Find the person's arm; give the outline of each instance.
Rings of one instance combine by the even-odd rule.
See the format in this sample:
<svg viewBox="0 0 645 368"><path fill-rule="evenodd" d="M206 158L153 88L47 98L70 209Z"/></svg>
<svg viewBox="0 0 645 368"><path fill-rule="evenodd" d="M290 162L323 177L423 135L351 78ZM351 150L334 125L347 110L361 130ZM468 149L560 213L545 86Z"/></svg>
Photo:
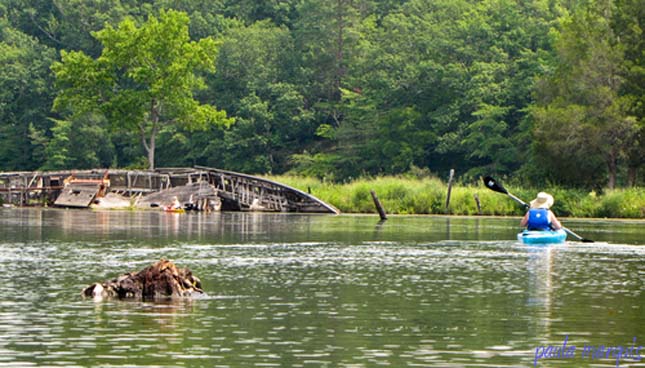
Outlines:
<svg viewBox="0 0 645 368"><path fill-rule="evenodd" d="M551 226L554 230L557 230L562 228L562 226L560 222L553 213L552 211L549 211Z"/></svg>
<svg viewBox="0 0 645 368"><path fill-rule="evenodd" d="M526 227L528 222L528 211L522 219L521 218L520 226L522 227Z"/></svg>

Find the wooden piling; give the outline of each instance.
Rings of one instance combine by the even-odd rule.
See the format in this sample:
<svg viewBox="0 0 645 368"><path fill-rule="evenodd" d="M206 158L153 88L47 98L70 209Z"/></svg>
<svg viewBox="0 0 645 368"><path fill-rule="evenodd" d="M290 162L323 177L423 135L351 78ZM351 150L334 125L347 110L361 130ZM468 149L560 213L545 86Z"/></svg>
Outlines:
<svg viewBox="0 0 645 368"><path fill-rule="evenodd" d="M449 212L449 206L450 202L451 192L453 181L455 171L456 170L452 169L450 171L448 183L448 189L446 203L445 207L447 212Z"/></svg>
<svg viewBox="0 0 645 368"><path fill-rule="evenodd" d="M480 215L482 215L481 206L480 200L478 194L476 193L475 192L474 197L476 204L479 216Z"/></svg>
<svg viewBox="0 0 645 368"><path fill-rule="evenodd" d="M371 195L378 212L381 220L387 220L387 216L385 211L378 198L374 190L370 190Z"/></svg>

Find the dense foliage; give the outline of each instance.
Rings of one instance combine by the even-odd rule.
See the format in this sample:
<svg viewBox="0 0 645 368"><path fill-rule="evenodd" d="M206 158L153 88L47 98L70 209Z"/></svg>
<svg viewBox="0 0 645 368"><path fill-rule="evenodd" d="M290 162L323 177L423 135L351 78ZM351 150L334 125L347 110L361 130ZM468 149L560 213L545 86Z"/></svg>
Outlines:
<svg viewBox="0 0 645 368"><path fill-rule="evenodd" d="M566 1L562 0L273 0L269 1L67 0L3 0L0 9L0 170L204 165L256 174L296 173L339 182L362 176L394 175L421 168L443 176L453 167L466 183L487 172L536 185L547 183L588 189L645 184L645 146L645 55L644 38L645 0Z"/></svg>

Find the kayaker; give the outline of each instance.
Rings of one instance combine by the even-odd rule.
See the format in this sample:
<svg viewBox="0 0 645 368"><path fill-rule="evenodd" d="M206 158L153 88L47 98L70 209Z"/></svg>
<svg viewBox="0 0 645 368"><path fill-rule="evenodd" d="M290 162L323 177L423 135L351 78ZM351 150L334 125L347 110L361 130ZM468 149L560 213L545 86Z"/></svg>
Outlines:
<svg viewBox="0 0 645 368"><path fill-rule="evenodd" d="M184 212L184 209L183 209L180 201L179 201L177 196L174 196L171 203L163 207L163 210L167 212Z"/></svg>
<svg viewBox="0 0 645 368"><path fill-rule="evenodd" d="M528 230L557 230L562 228L561 224L554 214L550 209L554 202L553 198L550 194L543 192L539 192L536 198L530 202L530 208L519 224L523 227L527 227Z"/></svg>

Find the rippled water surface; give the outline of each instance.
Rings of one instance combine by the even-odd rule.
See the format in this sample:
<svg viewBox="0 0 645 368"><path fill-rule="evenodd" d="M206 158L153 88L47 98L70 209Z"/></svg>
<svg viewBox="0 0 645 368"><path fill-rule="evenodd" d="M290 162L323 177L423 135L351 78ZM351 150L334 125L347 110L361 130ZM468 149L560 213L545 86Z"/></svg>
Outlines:
<svg viewBox="0 0 645 368"><path fill-rule="evenodd" d="M394 217L380 224L374 216L335 216L233 213L213 214L172 214L157 212L96 212L81 210L1 209L0 214L0 364L7 366L117 366L255 367L512 367L645 366L645 347L635 355L638 346L645 345L645 221L565 221L568 227L596 243L572 243L547 247L526 247L514 241L518 218ZM150 302L82 299L79 292L87 285L143 268L162 257L189 268L201 278L208 296L191 300ZM583 356L583 346L633 347L631 356ZM536 358L536 348L564 345L577 347L573 356Z"/></svg>

